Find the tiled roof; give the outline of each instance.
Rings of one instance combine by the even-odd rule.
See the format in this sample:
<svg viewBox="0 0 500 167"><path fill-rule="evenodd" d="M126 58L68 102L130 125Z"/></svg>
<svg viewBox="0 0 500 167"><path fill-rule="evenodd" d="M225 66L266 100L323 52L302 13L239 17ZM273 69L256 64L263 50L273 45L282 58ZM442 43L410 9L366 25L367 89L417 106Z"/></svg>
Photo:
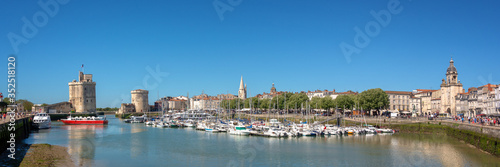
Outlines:
<svg viewBox="0 0 500 167"><path fill-rule="evenodd" d="M479 89L480 88L487 87L489 91L493 91L493 89L498 87L498 85L488 84L486 85L484 85L478 88Z"/></svg>

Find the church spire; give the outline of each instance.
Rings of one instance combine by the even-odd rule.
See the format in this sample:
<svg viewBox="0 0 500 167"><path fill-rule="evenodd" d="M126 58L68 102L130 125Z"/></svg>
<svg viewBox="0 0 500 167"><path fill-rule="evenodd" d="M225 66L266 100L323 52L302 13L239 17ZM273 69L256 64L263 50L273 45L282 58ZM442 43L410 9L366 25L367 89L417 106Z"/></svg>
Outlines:
<svg viewBox="0 0 500 167"><path fill-rule="evenodd" d="M241 99L246 99L247 94L246 96L247 89L246 91L246 86L243 81L243 77L241 75L240 88L239 86L238 97Z"/></svg>
<svg viewBox="0 0 500 167"><path fill-rule="evenodd" d="M242 75L241 78L239 90L244 90L245 89Z"/></svg>

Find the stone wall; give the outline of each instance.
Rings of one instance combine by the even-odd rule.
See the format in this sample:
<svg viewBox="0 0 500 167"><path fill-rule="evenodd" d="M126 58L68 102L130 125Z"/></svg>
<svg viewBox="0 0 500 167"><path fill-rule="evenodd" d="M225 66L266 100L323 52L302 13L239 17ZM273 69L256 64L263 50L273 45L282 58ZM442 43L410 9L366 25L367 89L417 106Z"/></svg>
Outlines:
<svg viewBox="0 0 500 167"><path fill-rule="evenodd" d="M58 103L46 106L45 109L46 107L45 111L49 113L68 113L74 110L75 110L73 106L70 102L62 102Z"/></svg>
<svg viewBox="0 0 500 167"><path fill-rule="evenodd" d="M10 143L6 142L12 139L10 138L11 133L15 134L15 143L20 143L23 139L28 138L31 130L31 121L30 117L26 117L28 118L19 119L15 121L15 130L11 131L9 131L9 127L10 127L9 123L6 123L0 124L0 150L5 151L10 147Z"/></svg>
<svg viewBox="0 0 500 167"><path fill-rule="evenodd" d="M135 108L134 104L130 104L122 103L120 108L118 112L119 113L128 113L135 112Z"/></svg>
<svg viewBox="0 0 500 167"><path fill-rule="evenodd" d="M438 133L445 134L463 141L468 144L474 145L474 146L495 156L500 157L500 134L498 129L490 127L469 125L455 123L445 122L437 122L437 124L424 123L402 124L394 124L389 126L396 130L397 130L401 133L420 133L433 134Z"/></svg>

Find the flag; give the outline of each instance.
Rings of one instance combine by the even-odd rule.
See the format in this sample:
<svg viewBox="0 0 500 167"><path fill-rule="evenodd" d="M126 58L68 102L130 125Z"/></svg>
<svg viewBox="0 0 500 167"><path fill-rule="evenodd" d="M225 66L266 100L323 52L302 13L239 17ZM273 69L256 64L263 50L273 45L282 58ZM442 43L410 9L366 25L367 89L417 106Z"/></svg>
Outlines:
<svg viewBox="0 0 500 167"><path fill-rule="evenodd" d="M84 66L84 64L82 64L81 68L85 67Z"/></svg>

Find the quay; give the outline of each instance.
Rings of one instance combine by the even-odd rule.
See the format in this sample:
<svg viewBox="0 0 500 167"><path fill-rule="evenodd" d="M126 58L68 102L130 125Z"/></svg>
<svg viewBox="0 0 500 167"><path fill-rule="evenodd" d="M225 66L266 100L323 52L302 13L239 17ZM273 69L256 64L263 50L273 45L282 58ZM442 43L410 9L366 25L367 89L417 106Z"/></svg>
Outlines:
<svg viewBox="0 0 500 167"><path fill-rule="evenodd" d="M32 116L30 115L20 116L16 116L16 118L12 118L16 121L12 121L15 123L11 123L11 118L7 113L7 115L6 119L1 119L0 122L0 150L7 150L8 147L14 146L19 143L24 139L29 137L31 129ZM12 139L14 139L13 143L8 141L12 141Z"/></svg>

